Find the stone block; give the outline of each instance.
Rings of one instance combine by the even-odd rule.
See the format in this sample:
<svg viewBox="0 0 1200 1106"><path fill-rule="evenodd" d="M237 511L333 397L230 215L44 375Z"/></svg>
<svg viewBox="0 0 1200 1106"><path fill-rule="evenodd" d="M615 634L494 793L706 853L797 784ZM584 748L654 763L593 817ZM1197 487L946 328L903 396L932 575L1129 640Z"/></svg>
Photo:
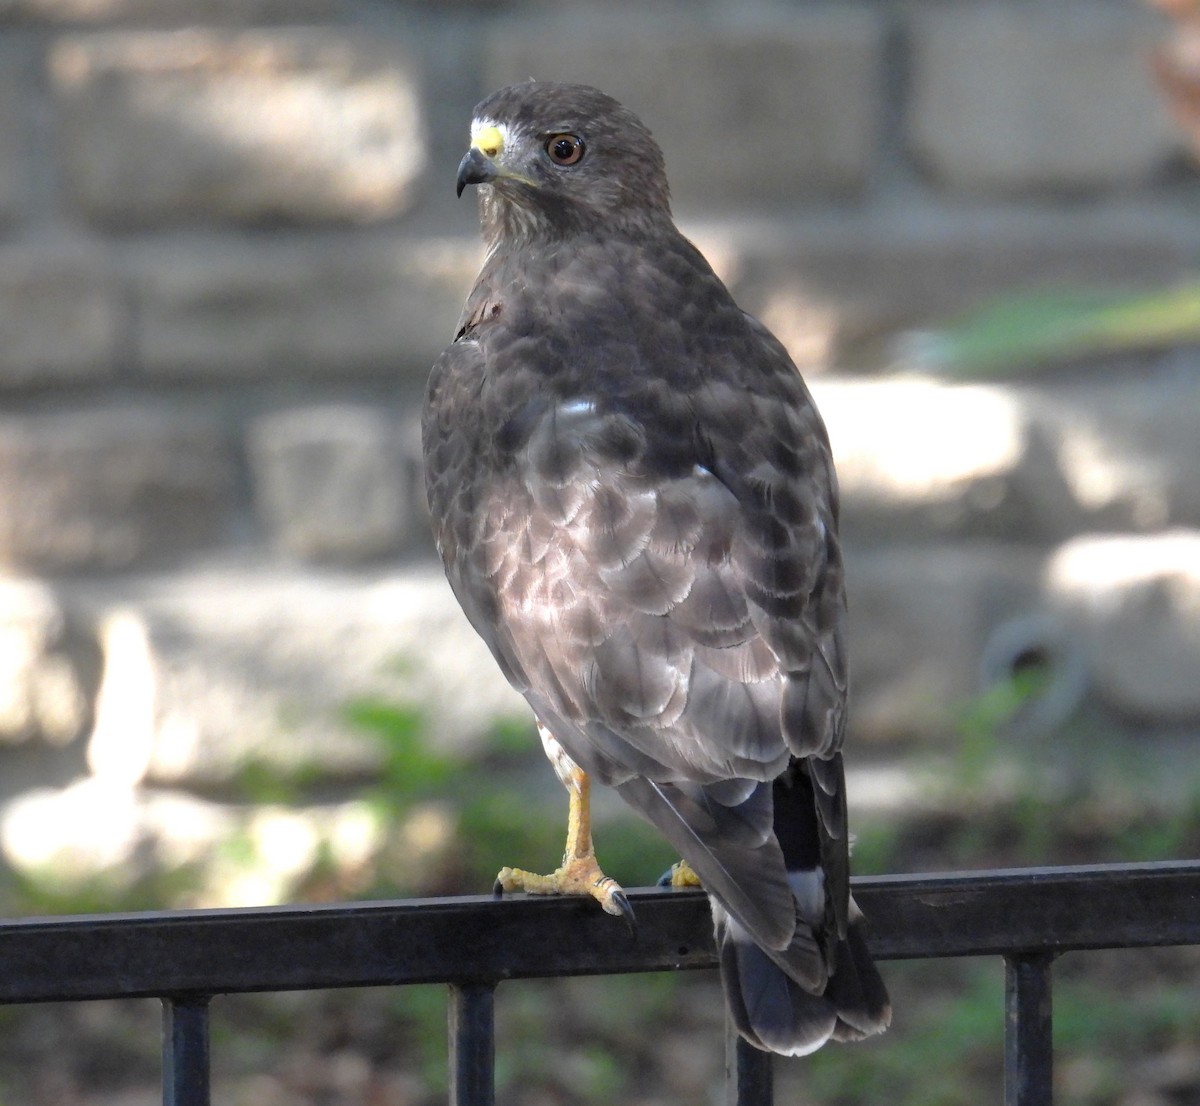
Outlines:
<svg viewBox="0 0 1200 1106"><path fill-rule="evenodd" d="M956 386L920 378L865 378L851 381L817 377L811 388L829 431L841 486L843 530L858 542L961 537L987 537L1012 541L1044 541L1074 532L1083 519L1060 472L1055 451L1034 432L1024 406L1010 391L998 386Z"/></svg>
<svg viewBox="0 0 1200 1106"><path fill-rule="evenodd" d="M229 447L219 427L206 419L143 408L116 408L108 410L49 415L7 416L0 420L0 566L49 571L122 568L139 563L160 560L207 544L224 535L231 503L232 468Z"/></svg>
<svg viewBox="0 0 1200 1106"><path fill-rule="evenodd" d="M354 235L336 241L289 239L251 244L240 241L157 243L132 254L138 327L135 337L137 363L149 377L185 379L323 375L337 377L365 374L409 374L422 381L436 355L453 337L455 321L478 266L480 250L476 241L411 240Z"/></svg>
<svg viewBox="0 0 1200 1106"><path fill-rule="evenodd" d="M97 674L97 658L89 632L71 620L48 584L32 579L9 578L0 580L0 655L5 659L0 671L0 745L36 741L62 747L83 735L90 712ZM28 780L13 764L10 752L0 789L6 796Z"/></svg>
<svg viewBox="0 0 1200 1106"><path fill-rule="evenodd" d="M828 427L838 469L843 503L843 530L856 540L986 537L1047 547L1089 530L1146 531L1171 526L1200 526L1200 494L1191 475L1200 470L1200 376L1189 371L1186 362L1138 373L1136 379L1074 380L1051 383L964 385L917 377L814 378L811 388Z"/></svg>
<svg viewBox="0 0 1200 1106"><path fill-rule="evenodd" d="M299 772L327 780L359 780L379 770L388 753L378 736L348 722L346 706L359 699L417 711L430 746L467 752L478 747L498 718L528 717L528 707L509 686L461 612L439 567L430 563L346 573L215 559L204 567L156 577L122 575L105 581L76 577L62 585L62 602L70 609L85 611L98 627L105 657L89 759L94 772L123 784L136 781L203 788L236 785L250 767L291 776Z"/></svg>
<svg viewBox="0 0 1200 1106"><path fill-rule="evenodd" d="M920 6L910 12L912 102L908 138L913 155L936 179L951 187L969 190L1011 192L1039 189L1090 191L1127 187L1149 180L1180 146L1166 111L1154 89L1147 54L1158 24L1135 6L1103 0L1028 6L988 1L976 4Z"/></svg>
<svg viewBox="0 0 1200 1106"><path fill-rule="evenodd" d="M850 722L852 740L876 744L916 740L946 741L958 735L966 713L995 676L990 664L993 640L1016 620L1025 618L1038 607L1042 556L1033 550L999 544L860 546L851 543L847 551L847 583L850 603L849 650L852 661L852 702Z"/></svg>
<svg viewBox="0 0 1200 1106"><path fill-rule="evenodd" d="M31 156L29 133L32 124L34 85L31 74L15 50L5 44L0 50L0 225L14 223L19 219L27 203L29 189L28 170Z"/></svg>
<svg viewBox="0 0 1200 1106"><path fill-rule="evenodd" d="M245 24L309 21L336 17L345 10L345 0L0 0L0 22L93 25L135 23L156 26L189 24Z"/></svg>
<svg viewBox="0 0 1200 1106"><path fill-rule="evenodd" d="M484 57L489 89L535 77L592 84L609 93L640 115L663 147L674 196L680 208L707 208L752 202L789 203L800 193L843 194L861 191L871 169L878 126L882 32L877 13L865 4L795 8L779 18L760 13L715 17L689 12L687 18L666 19L640 13L579 26L583 14L503 24L489 35Z"/></svg>
<svg viewBox="0 0 1200 1106"><path fill-rule="evenodd" d="M29 386L112 377L126 335L123 278L101 253L88 249L11 247L0 250L0 360L0 388Z"/></svg>
<svg viewBox="0 0 1200 1106"><path fill-rule="evenodd" d="M1085 384L1079 382L1030 390L1028 407L1056 451L1059 468L1088 529L1148 531L1177 526L1200 527L1200 489L1194 475L1200 471L1200 358L1182 351L1156 369L1139 366L1136 377Z"/></svg>
<svg viewBox="0 0 1200 1106"><path fill-rule="evenodd" d="M375 408L343 405L302 408L261 417L248 430L248 448L254 492L260 516L276 544L291 555L305 560L354 562L396 552L406 544L412 526L411 483L395 422Z"/></svg>
<svg viewBox="0 0 1200 1106"><path fill-rule="evenodd" d="M85 217L101 224L131 228L208 221L236 223L368 223L400 214L413 204L426 159L416 75L399 42L342 30L305 28L227 33L193 29L168 32L117 32L60 38L51 49L50 74L60 120L60 150L68 196Z"/></svg>
<svg viewBox="0 0 1200 1106"><path fill-rule="evenodd" d="M1153 535L1081 537L1060 549L1046 568L1046 587L1050 601L1073 618L1086 648L1095 689L1114 707L1137 721L1169 725L1200 722L1200 551L1200 530L1176 530Z"/></svg>

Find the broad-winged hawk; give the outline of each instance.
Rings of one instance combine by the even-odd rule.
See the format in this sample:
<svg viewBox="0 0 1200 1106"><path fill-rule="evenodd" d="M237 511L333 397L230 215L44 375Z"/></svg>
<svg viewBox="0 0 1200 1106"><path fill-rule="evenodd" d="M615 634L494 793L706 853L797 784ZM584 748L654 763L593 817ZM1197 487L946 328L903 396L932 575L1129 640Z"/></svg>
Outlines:
<svg viewBox="0 0 1200 1106"><path fill-rule="evenodd" d="M710 896L726 996L740 1033L761 1048L791 1055L881 1031L891 1016L886 992L868 954L849 889L848 838L842 758L847 682L843 572L837 532L837 488L826 434L805 385L781 343L736 304L708 264L673 224L662 154L644 124L610 97L585 86L531 82L502 89L478 105L457 186L479 185L486 260L463 310L457 335L432 368L422 420L427 489L436 541L455 595L505 674L532 706L548 753L572 800L564 866L548 877L505 868L497 879L503 890L590 893L612 913L629 912L625 896L594 860L588 811L589 778L612 787L672 843Z"/></svg>

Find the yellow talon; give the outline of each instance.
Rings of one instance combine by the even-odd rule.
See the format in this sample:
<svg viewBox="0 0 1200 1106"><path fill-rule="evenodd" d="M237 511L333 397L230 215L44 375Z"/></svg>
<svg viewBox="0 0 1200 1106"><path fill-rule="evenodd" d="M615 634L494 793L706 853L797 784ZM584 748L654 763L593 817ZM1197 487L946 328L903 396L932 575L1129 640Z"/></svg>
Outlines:
<svg viewBox="0 0 1200 1106"><path fill-rule="evenodd" d="M601 870L594 854L590 826L589 780L585 773L575 766L565 781L569 797L568 836L562 865L548 876L505 866L497 875L494 888L496 894L519 891L538 895L555 894L586 895L595 899L607 913L624 918L632 930L634 926L634 915L623 888Z"/></svg>
<svg viewBox="0 0 1200 1106"><path fill-rule="evenodd" d="M603 873L593 855L583 855L567 861L553 873L542 875L505 866L497 875L496 888L498 892L524 891L529 894L554 894L587 895L596 899L607 913L619 916L629 916L630 908L622 888L617 882Z"/></svg>
<svg viewBox="0 0 1200 1106"><path fill-rule="evenodd" d="M670 871L670 886L678 888L701 888L702 884L698 876L687 862L682 859L673 865Z"/></svg>

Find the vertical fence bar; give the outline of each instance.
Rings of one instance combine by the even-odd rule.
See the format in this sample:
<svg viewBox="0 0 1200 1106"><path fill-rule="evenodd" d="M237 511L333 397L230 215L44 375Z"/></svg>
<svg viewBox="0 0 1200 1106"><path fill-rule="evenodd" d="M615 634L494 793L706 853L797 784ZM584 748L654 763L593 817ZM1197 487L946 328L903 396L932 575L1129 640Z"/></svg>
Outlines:
<svg viewBox="0 0 1200 1106"><path fill-rule="evenodd" d="M450 1099L451 1106L493 1106L495 1098L494 1079L495 1044L494 1029L494 984L470 983L453 984L449 985L448 1012Z"/></svg>
<svg viewBox="0 0 1200 1106"><path fill-rule="evenodd" d="M1005 1106L1050 1106L1053 1100L1052 991L1050 967L1054 954L1039 952L1014 954L1005 957L1006 988L1005 1005Z"/></svg>
<svg viewBox="0 0 1200 1106"><path fill-rule="evenodd" d="M773 1106L773 1060L771 1055L751 1046L738 1034L731 1017L726 1016L726 1106Z"/></svg>
<svg viewBox="0 0 1200 1106"><path fill-rule="evenodd" d="M163 999L163 1106L210 1106L209 1003L209 996Z"/></svg>

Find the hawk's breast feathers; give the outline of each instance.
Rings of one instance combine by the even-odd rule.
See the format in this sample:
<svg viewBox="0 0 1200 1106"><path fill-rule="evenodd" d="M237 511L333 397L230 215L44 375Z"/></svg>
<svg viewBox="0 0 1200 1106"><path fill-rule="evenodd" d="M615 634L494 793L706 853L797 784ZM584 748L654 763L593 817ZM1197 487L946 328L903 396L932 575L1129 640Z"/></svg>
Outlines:
<svg viewBox="0 0 1200 1106"><path fill-rule="evenodd" d="M834 493L824 434L801 380L781 350L735 306L699 254L680 241L671 265L659 254L652 268L642 246L610 243L608 267L619 279L604 294L581 295L585 272L598 270L583 251L515 282L485 272L467 308L463 336L440 358L431 383L431 411L438 411L462 455L437 447L447 474L431 473L432 507L440 543L470 570L455 583L465 607L489 612L484 634L525 686L555 687L562 715L631 729L630 739L646 756L662 755L664 770L762 779L777 776L788 754L831 753L838 743L845 675ZM810 725L808 697L794 694L792 715L780 713L785 679L811 684L815 664L825 720L819 730Z"/></svg>

